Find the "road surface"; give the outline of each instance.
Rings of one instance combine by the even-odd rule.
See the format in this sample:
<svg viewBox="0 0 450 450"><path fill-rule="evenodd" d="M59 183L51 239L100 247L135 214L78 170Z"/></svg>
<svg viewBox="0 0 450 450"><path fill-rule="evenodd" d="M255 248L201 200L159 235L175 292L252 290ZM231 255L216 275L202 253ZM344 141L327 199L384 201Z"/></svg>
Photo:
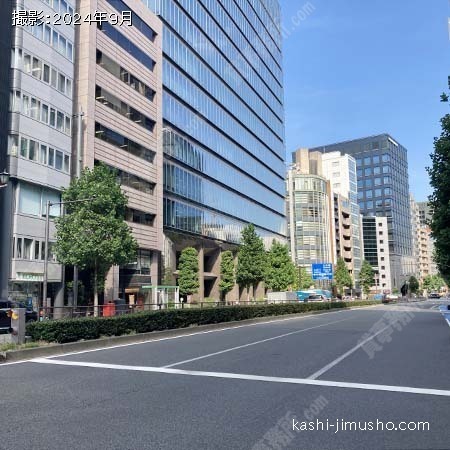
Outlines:
<svg viewBox="0 0 450 450"><path fill-rule="evenodd" d="M0 424L0 449L7 449L256 449L450 449L450 328L438 311L438 302L427 302L404 305L390 305L332 312L299 318L281 318L277 321L196 333L195 329L187 336L154 341L0 366L1 393ZM343 422L349 422L346 432L338 428ZM313 424L316 429L300 430ZM399 431L406 426L417 430Z"/></svg>

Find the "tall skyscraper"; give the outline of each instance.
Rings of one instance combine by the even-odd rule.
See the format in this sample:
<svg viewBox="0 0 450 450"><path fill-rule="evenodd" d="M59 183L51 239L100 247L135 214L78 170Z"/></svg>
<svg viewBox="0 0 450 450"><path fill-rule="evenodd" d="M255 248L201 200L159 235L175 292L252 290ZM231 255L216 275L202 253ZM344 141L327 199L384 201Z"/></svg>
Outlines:
<svg viewBox="0 0 450 450"><path fill-rule="evenodd" d="M285 166L283 84L280 21L280 7L277 0L250 0L230 1L208 0L197 1L187 0L143 0L163 20L164 220L165 237L164 264L171 274L175 271L180 250L189 244L199 249L200 283L199 297L218 296L220 249L231 248L239 242L242 228L251 221L268 245L273 239L285 240L286 234L285 203Z"/></svg>
<svg viewBox="0 0 450 450"><path fill-rule="evenodd" d="M344 154L352 155L356 159L357 167L359 205L363 215L371 216L388 217L389 246L392 282L393 287L400 288L409 276L414 274L415 263L412 252L412 240L409 195L409 187L407 150L388 134L374 136L318 147L310 151L320 151L324 153L339 151Z"/></svg>
<svg viewBox="0 0 450 450"><path fill-rule="evenodd" d="M74 60L74 45L75 33L74 26L65 24L57 25L40 23L11 27L12 16L9 2L5 2L2 19L10 22L2 25L2 67L8 67L10 74L10 100L0 107L9 111L7 128L0 127L2 133L7 129L8 141L6 148L3 138L0 151L6 159L5 165L11 176L9 186L2 194L1 217L3 224L1 231L2 247L0 265L1 294L5 296L9 293L18 298L40 298L43 278L46 206L47 201L59 202L61 188L69 186L71 173ZM62 306L63 302L62 267L56 263L52 250L54 228L52 225L48 252L50 261L48 268L49 294ZM52 18L55 13L74 15L74 1L57 2L27 2L27 8L38 10ZM10 44L9 56L4 55L4 45L9 40ZM59 216L59 208L50 209L50 217ZM2 76L2 93L5 86L6 78ZM23 9L23 3L19 2L17 9Z"/></svg>

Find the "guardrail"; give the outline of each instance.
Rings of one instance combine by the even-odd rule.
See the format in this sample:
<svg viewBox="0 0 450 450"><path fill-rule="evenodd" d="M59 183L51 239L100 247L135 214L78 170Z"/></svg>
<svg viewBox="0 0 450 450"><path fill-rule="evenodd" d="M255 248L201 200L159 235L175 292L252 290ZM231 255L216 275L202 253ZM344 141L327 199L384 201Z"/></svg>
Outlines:
<svg viewBox="0 0 450 450"><path fill-rule="evenodd" d="M248 306L275 304L297 304L302 301L294 300L267 300L263 301L250 301L206 302L176 303L172 302L164 303L155 303L133 304L135 305L110 303L103 305L96 306L91 305L87 306L77 306L49 307L39 308L38 315L40 321L45 320L67 319L89 317L109 317L146 311L184 309L214 308L219 307ZM340 301L338 298L323 302L328 303Z"/></svg>

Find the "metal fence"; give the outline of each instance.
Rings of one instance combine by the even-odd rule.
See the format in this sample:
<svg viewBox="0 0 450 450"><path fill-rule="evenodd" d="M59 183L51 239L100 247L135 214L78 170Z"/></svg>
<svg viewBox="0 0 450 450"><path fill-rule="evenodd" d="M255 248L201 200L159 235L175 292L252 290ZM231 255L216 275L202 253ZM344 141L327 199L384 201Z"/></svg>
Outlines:
<svg viewBox="0 0 450 450"><path fill-rule="evenodd" d="M89 317L110 317L147 311L183 309L195 309L225 307L265 305L272 304L298 304L299 300L282 300L278 301L270 300L252 301L206 302L176 303L149 303L129 305L130 304L108 304L96 306L76 306L50 307L40 308L38 316L40 321L45 320L67 319ZM332 302L340 300L332 299ZM331 303L329 301L324 303Z"/></svg>

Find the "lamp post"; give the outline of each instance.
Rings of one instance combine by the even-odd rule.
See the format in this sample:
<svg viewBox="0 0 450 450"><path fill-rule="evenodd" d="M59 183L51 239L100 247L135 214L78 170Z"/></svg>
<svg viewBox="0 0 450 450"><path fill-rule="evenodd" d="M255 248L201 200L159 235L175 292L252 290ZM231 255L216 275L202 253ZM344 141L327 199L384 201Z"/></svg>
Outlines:
<svg viewBox="0 0 450 450"><path fill-rule="evenodd" d="M47 298L48 282L48 252L49 238L50 208L57 205L62 206L69 204L85 202L93 201L95 198L94 196L93 198L74 200L63 202L53 202L47 201L46 208L45 238L44 261L43 285L42 300L42 306L44 306ZM38 314L39 312L40 305L38 305Z"/></svg>

